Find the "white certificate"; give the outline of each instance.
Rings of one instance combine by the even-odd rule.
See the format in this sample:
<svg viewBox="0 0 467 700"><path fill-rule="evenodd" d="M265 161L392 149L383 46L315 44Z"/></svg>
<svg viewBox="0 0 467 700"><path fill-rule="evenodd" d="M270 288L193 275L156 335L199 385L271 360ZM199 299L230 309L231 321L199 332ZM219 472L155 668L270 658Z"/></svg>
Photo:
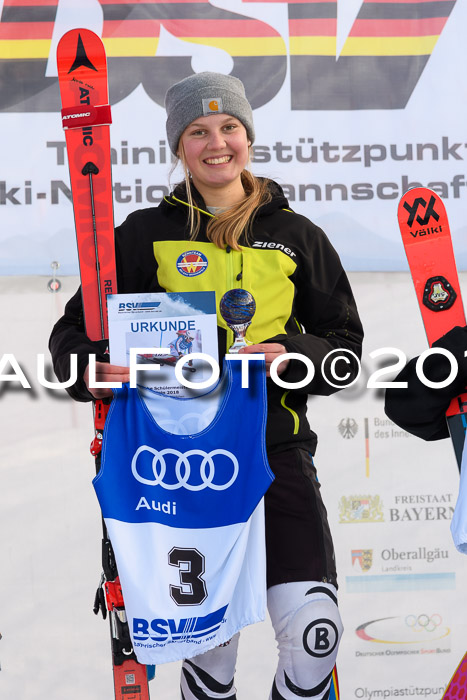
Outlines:
<svg viewBox="0 0 467 700"><path fill-rule="evenodd" d="M178 381L175 375L175 365L178 360L193 353L205 353L218 363L218 347L215 292L189 292L185 293L145 293L112 295L108 297L109 343L111 364L129 367L130 361L130 348L144 349L137 353L137 364L159 365L160 369L152 371L138 371L138 384L152 391L182 397L193 395L191 390ZM203 360L187 360L183 366L183 374L189 382L201 382L210 378L212 371L211 366ZM168 348L164 354L154 353L151 348Z"/></svg>

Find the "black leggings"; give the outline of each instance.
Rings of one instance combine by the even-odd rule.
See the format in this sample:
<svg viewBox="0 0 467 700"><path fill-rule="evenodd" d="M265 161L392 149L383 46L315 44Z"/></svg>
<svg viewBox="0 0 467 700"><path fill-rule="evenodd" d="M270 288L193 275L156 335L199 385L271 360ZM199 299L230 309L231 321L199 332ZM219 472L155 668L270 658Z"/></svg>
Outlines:
<svg viewBox="0 0 467 700"><path fill-rule="evenodd" d="M311 455L305 450L300 448L294 448L268 456L270 466L276 477L265 495L266 548L267 558L267 588L277 584L300 581L321 581L329 583L337 587L337 580L333 544L325 507L320 494L320 487Z"/></svg>

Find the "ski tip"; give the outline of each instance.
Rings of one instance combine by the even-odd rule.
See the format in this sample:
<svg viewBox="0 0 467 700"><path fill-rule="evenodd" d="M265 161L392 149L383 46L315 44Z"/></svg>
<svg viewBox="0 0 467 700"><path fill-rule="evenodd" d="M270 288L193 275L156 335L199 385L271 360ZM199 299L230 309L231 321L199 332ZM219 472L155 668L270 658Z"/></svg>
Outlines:
<svg viewBox="0 0 467 700"><path fill-rule="evenodd" d="M406 225L411 216L412 211L414 216L418 209L428 208L428 210L435 206L440 215L446 217L446 211L443 201L437 193L429 188L425 187L414 187L405 192L399 200L398 209L398 218L400 225Z"/></svg>
<svg viewBox="0 0 467 700"><path fill-rule="evenodd" d="M106 57L104 45L101 38L94 32L88 29L82 28L75 28L65 33L60 39L57 46L57 59L60 76L60 66L64 61L67 66L66 72L74 71L80 68L88 69L92 73L97 72L102 69L102 65L106 65ZM70 69L69 62L72 58L72 63ZM90 60L89 56L93 56L93 61Z"/></svg>

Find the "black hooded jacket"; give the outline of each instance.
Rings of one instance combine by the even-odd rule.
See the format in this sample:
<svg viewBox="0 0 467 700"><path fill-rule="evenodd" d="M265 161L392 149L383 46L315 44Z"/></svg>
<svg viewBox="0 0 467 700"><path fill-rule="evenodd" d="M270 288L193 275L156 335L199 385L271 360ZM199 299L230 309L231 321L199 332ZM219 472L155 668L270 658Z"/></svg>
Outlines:
<svg viewBox="0 0 467 700"><path fill-rule="evenodd" d="M389 418L408 432L427 441L434 441L449 437L449 432L446 413L452 400L464 392L467 385L467 327L456 326L432 344L433 349L441 348L449 352L457 365L453 377L449 383L441 388L429 387L417 371L418 357L411 359L400 373L395 377L394 382L404 382L408 385L404 388L387 388L385 396L385 411ZM453 366L447 356L435 352L427 357L423 365L423 373L430 382L439 383L445 382L451 374Z"/></svg>
<svg viewBox="0 0 467 700"><path fill-rule="evenodd" d="M304 388L285 390L268 378L268 400L267 445L269 452L278 452L295 445L314 452L317 438L310 429L306 416L307 394L329 395L337 390L321 376L321 362L331 350L348 349L360 357L363 332L350 286L337 254L321 229L304 217L291 211L280 187L271 181L272 200L257 211L248 240L240 239L241 250L221 249L208 241L205 231L210 214L196 190L194 200L201 217L201 228L196 240L190 240L187 226L189 210L185 187L181 185L157 207L134 211L115 231L118 293L204 291L215 291L217 304L225 292L234 287L245 288L253 294L257 309L246 336L252 342L277 342L283 344L288 352L300 353L312 360L316 375ZM90 353L96 353L98 361L107 361L105 342L92 343L85 334L80 289L66 305L65 313L52 330L50 345L55 371L60 381L69 378L69 353L78 353L79 380L67 392L78 401L93 400L82 379ZM182 275L178 262L190 251L197 251L206 262L203 273ZM298 382L306 376L306 366L299 360L292 360L280 378L288 382ZM232 333L218 313L219 356L223 355L232 342ZM341 374L356 372L356 363L342 364Z"/></svg>

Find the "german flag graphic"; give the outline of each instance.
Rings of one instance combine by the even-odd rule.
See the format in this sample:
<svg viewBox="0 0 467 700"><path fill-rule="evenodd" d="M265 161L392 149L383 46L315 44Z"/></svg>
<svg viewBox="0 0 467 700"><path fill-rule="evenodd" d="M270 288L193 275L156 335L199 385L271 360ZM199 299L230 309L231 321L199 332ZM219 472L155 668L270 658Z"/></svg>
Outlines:
<svg viewBox="0 0 467 700"><path fill-rule="evenodd" d="M59 92L57 86L57 78L46 78L45 74L50 51L52 36L57 12L58 0L4 0L0 25L0 110L9 112L38 111L58 111L60 107L59 102Z"/></svg>
<svg viewBox="0 0 467 700"><path fill-rule="evenodd" d="M102 37L109 59L109 66L111 101L115 98L120 99L136 86L128 81L123 85L112 81L112 66L117 62L124 74L129 70L125 66L125 57L133 57L132 65L138 67L139 77L146 90L155 101L162 105L166 90L175 82L193 73L190 56L157 56L161 27L178 40L191 44L207 46L223 50L232 57L234 65L232 73L244 82L248 98L255 108L267 103L279 90L286 76L287 48L285 40L275 29L265 22L215 7L207 1L193 2L185 0L166 2L155 0L140 1L110 0L100 0L104 19Z"/></svg>
<svg viewBox="0 0 467 700"><path fill-rule="evenodd" d="M352 28L339 56L336 55L337 2L333 0L313 0L306 2L288 2L292 83L292 109L396 109L405 107L457 0L364 0Z"/></svg>
<svg viewBox="0 0 467 700"><path fill-rule="evenodd" d="M3 8L0 25L0 59L48 59L57 8L58 0L4 0Z"/></svg>
<svg viewBox="0 0 467 700"><path fill-rule="evenodd" d="M208 2L120 2L116 0L100 0L104 14L103 40L106 46L107 56L152 56L156 55L161 25L171 34L181 40L222 49L232 56L269 56L286 55L286 46L282 37L268 24L214 7Z"/></svg>
<svg viewBox="0 0 467 700"><path fill-rule="evenodd" d="M337 12L337 0L328 1L323 2L289 3L288 9L289 17L290 55L305 56L317 55L322 56L331 56L336 58Z"/></svg>
<svg viewBox="0 0 467 700"><path fill-rule="evenodd" d="M216 7L207 0L99 0L103 22L102 37L109 57L110 99L112 104L123 99L140 85L156 103L163 106L165 93L171 84L193 73L190 51L185 50L192 44L194 56L201 45L223 50L233 58L232 73L244 82L248 97L254 109L267 103L280 91L287 74L287 52L290 56L291 106L293 110L401 109L405 107L418 81L457 0L364 0L344 46L337 57L337 0L267 0L288 6L288 24L280 33L266 21ZM0 24L0 111L59 111L57 79L46 75L59 0L4 0ZM178 55L157 55L163 30L185 45ZM246 13L250 4L263 0L250 0L244 3Z"/></svg>

